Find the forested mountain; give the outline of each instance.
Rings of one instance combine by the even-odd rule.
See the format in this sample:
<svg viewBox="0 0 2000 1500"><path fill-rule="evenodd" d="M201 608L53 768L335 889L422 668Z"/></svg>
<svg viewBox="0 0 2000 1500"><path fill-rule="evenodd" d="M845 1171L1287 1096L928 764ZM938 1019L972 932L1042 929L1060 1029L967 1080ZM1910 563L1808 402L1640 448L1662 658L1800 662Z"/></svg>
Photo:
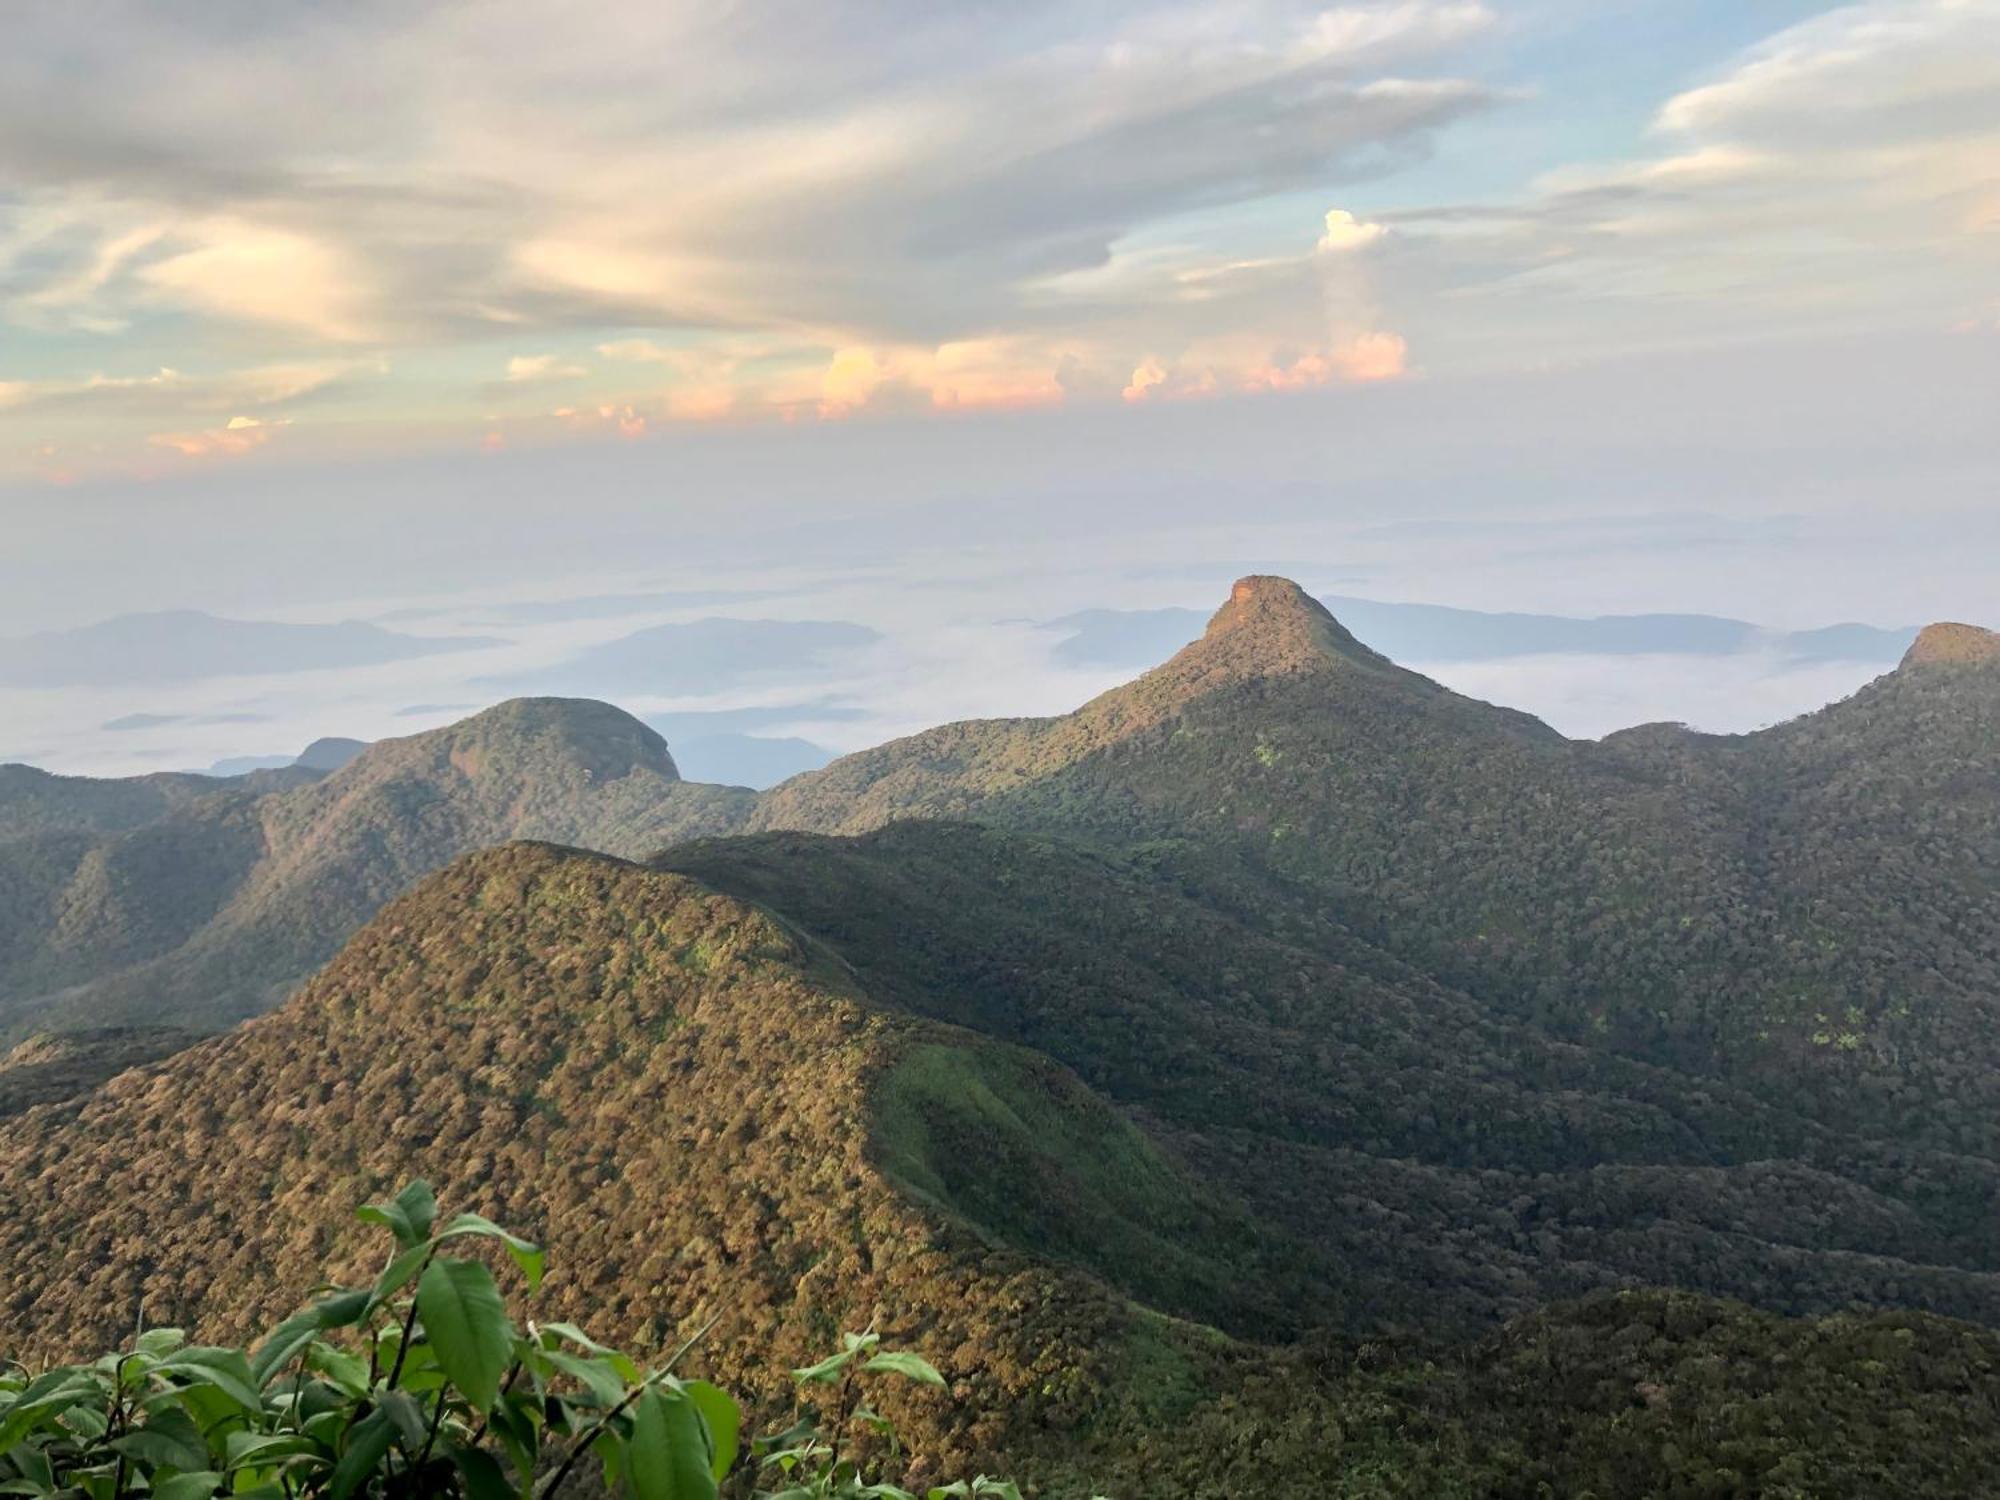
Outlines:
<svg viewBox="0 0 2000 1500"><path fill-rule="evenodd" d="M513 700L446 729L370 746L324 779L311 771L260 773L224 785L196 777L154 777L135 782L72 782L13 767L0 792L0 1038L48 1027L148 1024L212 1029L273 1006L388 900L460 853L513 838L542 837L633 855L689 834L719 831L740 819L751 793L682 782L661 737L615 708L582 700Z"/></svg>
<svg viewBox="0 0 2000 1500"><path fill-rule="evenodd" d="M1368 1322L1379 1268L1344 1275L1314 1239L1398 1233L1395 1211L1348 1194L1285 1219L1253 1179L1283 1165L1279 1131L1313 1131L1301 1070L1276 1071L1270 1107L1216 1093L1223 1069L1345 1010L1316 1065L1380 1066L1451 1024L1473 1044L1481 1021L1360 944L1340 971L1229 939L1232 923L1168 910L1150 977L1117 982L1142 957L1119 907L1125 874L1094 856L974 829L899 830L854 844L795 836L690 849L684 860L758 889L768 908L681 874L525 844L465 857L389 907L280 1011L69 1101L33 1109L0 1126L0 1346L47 1353L114 1337L137 1316L223 1338L266 1325L296 1286L373 1274L347 1203L415 1170L443 1191L561 1247L534 1310L657 1351L709 1321L695 1365L779 1409L769 1357L803 1363L839 1328L869 1326L936 1359L950 1392L901 1394L888 1413L930 1464L1010 1466L1045 1497L1657 1495L1662 1492L1973 1495L2000 1457L2000 1336L1921 1313L1846 1313L1798 1322L1689 1294L1604 1292L1528 1315L1466 1345L1353 1343L1334 1329ZM931 884L956 879L915 903L907 942L881 952L877 895ZM1037 937L1058 883L1083 900L1071 920L1110 942ZM1231 1151L1228 1104L1253 1110L1247 1160L1219 1173L1206 1155ZM1435 1141L1435 1130L1385 1088L1381 1132ZM948 911L978 891L1001 904L993 946L974 941L983 910ZM1201 1028L1170 1058L1158 1050L1185 1019ZM1183 1064L1152 1081L1120 1058ZM1078 1056L1082 1075L1017 1036ZM1351 1087L1322 1117L1360 1110Z"/></svg>
<svg viewBox="0 0 2000 1500"><path fill-rule="evenodd" d="M1950 626L1924 632L1901 669L1819 713L1755 735L1715 739L1660 725L1592 742L1567 741L1533 719L1455 695L1359 646L1324 610L1283 579L1246 579L1200 639L1164 666L1060 719L960 723L846 758L766 794L752 825L854 834L901 818L952 817L1155 854L1211 902L1254 925L1296 936L1330 918L1443 983L1552 1036L1759 1089L1774 1088L1823 1121L1991 1158L2000 1137L2000 670L1989 633Z"/></svg>

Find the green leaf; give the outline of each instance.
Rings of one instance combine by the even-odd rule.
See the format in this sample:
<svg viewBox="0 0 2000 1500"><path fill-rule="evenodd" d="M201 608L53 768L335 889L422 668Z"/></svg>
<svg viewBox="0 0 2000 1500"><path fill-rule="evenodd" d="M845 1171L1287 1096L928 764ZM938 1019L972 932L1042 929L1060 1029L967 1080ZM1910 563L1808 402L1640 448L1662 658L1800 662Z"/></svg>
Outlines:
<svg viewBox="0 0 2000 1500"><path fill-rule="evenodd" d="M222 1485L222 1477L212 1471L196 1470L156 1480L151 1490L152 1500L209 1500Z"/></svg>
<svg viewBox="0 0 2000 1500"><path fill-rule="evenodd" d="M411 1227L416 1241L429 1238L437 1216L437 1204L434 1192L429 1183L422 1179L414 1179L394 1199L395 1205L400 1208Z"/></svg>
<svg viewBox="0 0 2000 1500"><path fill-rule="evenodd" d="M261 1391L327 1327L322 1310L327 1304L323 1303L293 1315L280 1324L257 1349L250 1362L251 1378Z"/></svg>
<svg viewBox="0 0 2000 1500"><path fill-rule="evenodd" d="M389 1299L415 1276L435 1247L432 1242L426 1241L401 1251L391 1259L379 1276L371 1292L371 1306L377 1306Z"/></svg>
<svg viewBox="0 0 2000 1500"><path fill-rule="evenodd" d="M849 1349L825 1359L812 1366L794 1369L790 1373L796 1382L833 1384L844 1369L856 1359L859 1350Z"/></svg>
<svg viewBox="0 0 2000 1500"><path fill-rule="evenodd" d="M260 1384L254 1376L248 1360L240 1350L220 1347L188 1347L180 1350L159 1364L160 1372L185 1376L214 1387L252 1413L260 1413L263 1407Z"/></svg>
<svg viewBox="0 0 2000 1500"><path fill-rule="evenodd" d="M511 1357L514 1335L499 1293L487 1267L475 1261L433 1260L419 1281L415 1303L428 1340L446 1376L476 1409L489 1412L497 1398L499 1385Z"/></svg>
<svg viewBox="0 0 2000 1500"><path fill-rule="evenodd" d="M928 1361L917 1355L903 1352L885 1352L874 1356L863 1365L863 1371L896 1373L921 1384L945 1388L947 1383L939 1372Z"/></svg>
<svg viewBox="0 0 2000 1500"><path fill-rule="evenodd" d="M701 1416L709 1434L711 1453L711 1473L718 1483L734 1468L740 1449L741 1412L737 1402L725 1392L709 1382L696 1380L684 1383L682 1392L694 1405Z"/></svg>
<svg viewBox="0 0 2000 1500"><path fill-rule="evenodd" d="M369 1368L366 1361L323 1342L315 1341L306 1350L306 1366L324 1377L347 1396L357 1398L365 1395L369 1387Z"/></svg>
<svg viewBox="0 0 2000 1500"><path fill-rule="evenodd" d="M309 1439L295 1434L270 1434L242 1431L229 1434L225 1440L226 1465L229 1470L262 1469L283 1458L301 1455L316 1455L319 1451L318 1445Z"/></svg>
<svg viewBox="0 0 2000 1500"><path fill-rule="evenodd" d="M391 1390L383 1392L380 1402L380 1410L385 1413L396 1430L406 1452L420 1451L427 1435L427 1417L418 1402L406 1391Z"/></svg>
<svg viewBox="0 0 2000 1500"><path fill-rule="evenodd" d="M652 1385L644 1390L633 1407L632 1431L626 1446L626 1477L634 1500L716 1500L717 1486L711 1468L708 1440L702 1417L693 1402L685 1396Z"/></svg>
<svg viewBox="0 0 2000 1500"><path fill-rule="evenodd" d="M492 1455L482 1450L455 1446L450 1454L463 1477L466 1500L517 1500L513 1487L509 1484L499 1463Z"/></svg>
<svg viewBox="0 0 2000 1500"><path fill-rule="evenodd" d="M399 1204L392 1202L384 1204L367 1204L356 1209L356 1218L362 1222L376 1224L389 1228L399 1246L407 1248L422 1241L423 1237L417 1234L406 1213Z"/></svg>
<svg viewBox="0 0 2000 1500"><path fill-rule="evenodd" d="M636 1364L625 1354L599 1343L592 1339L573 1324L566 1321L537 1325L545 1346L550 1335L576 1344L609 1361L628 1386L641 1383L642 1375Z"/></svg>
<svg viewBox="0 0 2000 1500"><path fill-rule="evenodd" d="M327 1487L328 1500L344 1500L381 1465L395 1439L395 1428L388 1414L379 1409L351 1428L346 1448L335 1465Z"/></svg>
<svg viewBox="0 0 2000 1500"><path fill-rule="evenodd" d="M135 1341L135 1348L138 1352L157 1357L171 1353L185 1342L185 1331L178 1328L160 1327L142 1332Z"/></svg>
<svg viewBox="0 0 2000 1500"><path fill-rule="evenodd" d="M38 1492L46 1492L54 1489L55 1483L53 1467L48 1455L38 1446L24 1444L17 1447L6 1456L23 1476L37 1486Z"/></svg>
<svg viewBox="0 0 2000 1500"><path fill-rule="evenodd" d="M478 1214L462 1213L454 1218L435 1238L438 1243L465 1236L498 1239L528 1281L531 1290L539 1288L546 1262L545 1252L538 1246L516 1235Z"/></svg>
<svg viewBox="0 0 2000 1500"><path fill-rule="evenodd" d="M146 1424L108 1443L111 1449L150 1466L190 1471L204 1469L209 1457L207 1446L191 1419L179 1408L171 1408L156 1415Z"/></svg>
<svg viewBox="0 0 2000 1500"><path fill-rule="evenodd" d="M547 1350L540 1356L556 1369L583 1383L602 1406L614 1406L626 1395L626 1383L606 1360L581 1358L555 1350Z"/></svg>

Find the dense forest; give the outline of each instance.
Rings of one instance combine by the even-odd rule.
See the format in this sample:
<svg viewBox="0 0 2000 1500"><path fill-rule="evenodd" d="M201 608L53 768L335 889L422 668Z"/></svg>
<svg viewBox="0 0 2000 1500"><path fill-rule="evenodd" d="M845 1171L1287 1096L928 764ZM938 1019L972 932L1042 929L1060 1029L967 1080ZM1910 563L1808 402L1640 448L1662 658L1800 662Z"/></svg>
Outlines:
<svg viewBox="0 0 2000 1500"><path fill-rule="evenodd" d="M1973 1495L2000 1461L2000 1017L2000 655L1981 632L1927 631L1903 667L1846 702L1762 734L1717 739L1657 725L1585 744L1396 668L1283 580L1252 579L1171 663L1063 718L956 725L848 758L763 795L684 784L656 735L603 706L535 700L368 752L324 780L212 793L170 779L106 789L19 778L0 837L13 924L0 939L6 975L81 983L61 1017L143 1022L30 1041L0 1060L0 1347L36 1364L109 1346L142 1320L247 1340L305 1286L367 1275L365 1233L347 1209L421 1174L452 1200L562 1247L536 1310L651 1353L702 1327L701 1371L775 1418L790 1382L842 1330L869 1329L936 1362L948 1385L889 1397L919 1487L956 1472L1014 1472L1045 1495ZM333 961L275 1012L191 1046L188 1033L260 1009L325 954ZM646 860L526 843L466 852L527 833ZM55 891L76 925L45 923Z"/></svg>

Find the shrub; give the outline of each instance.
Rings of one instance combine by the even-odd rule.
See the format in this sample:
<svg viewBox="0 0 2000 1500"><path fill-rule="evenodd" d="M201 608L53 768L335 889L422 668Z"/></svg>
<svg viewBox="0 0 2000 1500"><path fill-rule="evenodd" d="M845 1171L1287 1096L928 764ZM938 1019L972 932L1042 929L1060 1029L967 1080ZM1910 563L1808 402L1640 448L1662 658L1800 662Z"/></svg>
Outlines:
<svg viewBox="0 0 2000 1500"><path fill-rule="evenodd" d="M864 1500L917 1500L907 1491L866 1473L856 1443L892 1462L901 1456L894 1429L867 1398L882 1380L944 1386L940 1373L917 1354L883 1348L875 1333L847 1334L838 1353L793 1373L800 1419L784 1432L744 1441L739 1403L716 1385L675 1374L694 1341L651 1370L566 1323L515 1325L487 1263L457 1252L481 1242L504 1249L532 1292L542 1279L544 1250L474 1213L441 1223L432 1189L421 1180L357 1215L388 1230L395 1247L372 1287L328 1289L251 1349L190 1345L179 1328L141 1330L125 1350L37 1374L12 1363L0 1372L0 1495L72 1500L374 1500L549 1500L589 1461L609 1489L637 1500ZM927 1490L927 1500L983 1496L1020 1500L1013 1483L981 1477Z"/></svg>

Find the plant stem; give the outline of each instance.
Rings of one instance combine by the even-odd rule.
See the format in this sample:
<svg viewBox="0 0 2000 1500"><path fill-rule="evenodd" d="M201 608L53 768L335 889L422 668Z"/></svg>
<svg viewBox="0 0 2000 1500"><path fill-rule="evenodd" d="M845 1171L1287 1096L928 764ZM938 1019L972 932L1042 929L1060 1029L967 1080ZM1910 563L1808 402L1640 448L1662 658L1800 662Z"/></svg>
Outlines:
<svg viewBox="0 0 2000 1500"><path fill-rule="evenodd" d="M387 1378L387 1389L395 1389L409 1349L417 1314L417 1300L413 1289L410 1307L403 1324L396 1359ZM425 1258L417 1274L416 1280L420 1283L423 1275L438 1254L438 1248L433 1248Z"/></svg>
<svg viewBox="0 0 2000 1500"><path fill-rule="evenodd" d="M539 1491L538 1500L549 1500L583 1453L603 1432L613 1420L627 1409L646 1391L668 1374L665 1368L653 1373L631 1390L573 1443L563 1462L547 1485Z"/></svg>

